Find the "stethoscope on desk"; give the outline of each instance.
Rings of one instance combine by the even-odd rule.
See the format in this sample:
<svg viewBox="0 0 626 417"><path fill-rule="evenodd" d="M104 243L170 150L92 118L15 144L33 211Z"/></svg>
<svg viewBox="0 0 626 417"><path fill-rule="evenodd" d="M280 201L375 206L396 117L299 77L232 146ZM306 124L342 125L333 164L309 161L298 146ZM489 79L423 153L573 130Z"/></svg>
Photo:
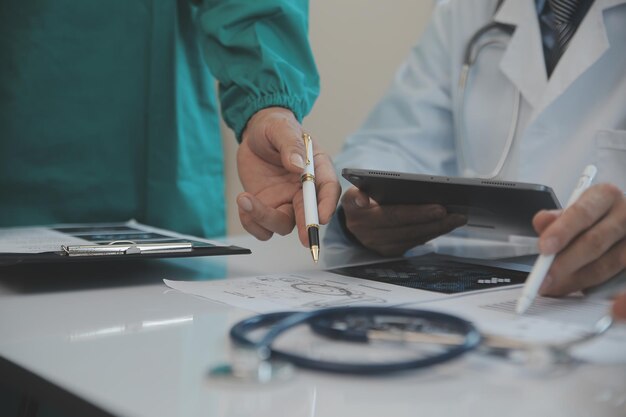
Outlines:
<svg viewBox="0 0 626 417"><path fill-rule="evenodd" d="M241 381L267 382L292 373L290 365L308 369L340 374L379 375L426 368L448 362L470 352L477 351L523 364L541 357L543 365L571 362L573 358L569 352L572 347L601 335L608 330L612 323L611 316L602 317L591 330L571 340L558 343L534 343L481 333L472 323L454 315L433 311L392 307L337 307L304 312L282 312L256 315L236 323L230 330L230 338L240 349L249 353L243 365L233 363L212 368L211 376L221 378L226 377ZM348 357L340 359L333 357L325 359L321 353L324 349L276 347L278 339L286 333L304 326L309 328L313 335L320 339L314 346L324 343L342 343L347 346ZM372 350L396 348L382 356L364 356L364 360L356 357L355 346L364 346ZM261 336L253 337L260 330Z"/></svg>
<svg viewBox="0 0 626 417"><path fill-rule="evenodd" d="M464 149L466 139L464 121L464 117L467 82L472 69L480 54L485 48L497 46L506 48L507 44L503 39L496 38L480 43L486 34L498 31L510 37L516 28L507 24L492 21L476 31L468 42L464 52L463 62L458 83L458 96L455 124L455 138L461 169L462 176L490 179L496 178L500 174L512 148L520 117L521 99L521 92L516 87L511 119L505 143L499 159L493 169L488 173L479 173L467 167L467 161ZM497 2L496 11L500 8L502 0Z"/></svg>

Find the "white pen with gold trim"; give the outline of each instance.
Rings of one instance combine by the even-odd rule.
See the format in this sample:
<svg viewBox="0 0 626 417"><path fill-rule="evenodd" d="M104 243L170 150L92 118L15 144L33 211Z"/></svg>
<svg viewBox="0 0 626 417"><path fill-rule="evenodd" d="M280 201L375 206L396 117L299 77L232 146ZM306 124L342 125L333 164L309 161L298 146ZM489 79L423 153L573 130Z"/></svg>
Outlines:
<svg viewBox="0 0 626 417"><path fill-rule="evenodd" d="M319 233L319 220L317 206L317 202L315 180L314 159L313 146L311 138L308 134L303 133L303 140L305 145L306 153L305 168L301 178L302 186L306 228L308 233L309 245L314 262L318 263L320 250Z"/></svg>

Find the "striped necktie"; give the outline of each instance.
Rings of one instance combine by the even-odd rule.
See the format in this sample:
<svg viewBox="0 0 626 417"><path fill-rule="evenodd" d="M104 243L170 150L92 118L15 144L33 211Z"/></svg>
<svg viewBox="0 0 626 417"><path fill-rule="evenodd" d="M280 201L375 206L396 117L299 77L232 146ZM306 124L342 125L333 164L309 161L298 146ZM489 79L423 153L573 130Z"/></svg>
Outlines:
<svg viewBox="0 0 626 417"><path fill-rule="evenodd" d="M567 48L571 39L576 31L578 24L577 15L581 0L548 0L554 16L554 29L556 37L555 44L548 62L548 73L551 74L557 63Z"/></svg>

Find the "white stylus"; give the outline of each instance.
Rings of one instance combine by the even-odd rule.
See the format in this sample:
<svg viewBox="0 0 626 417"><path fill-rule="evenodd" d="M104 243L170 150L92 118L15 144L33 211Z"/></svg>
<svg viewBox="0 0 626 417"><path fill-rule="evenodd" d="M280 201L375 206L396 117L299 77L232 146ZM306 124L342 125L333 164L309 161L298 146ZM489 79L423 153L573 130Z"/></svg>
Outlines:
<svg viewBox="0 0 626 417"><path fill-rule="evenodd" d="M526 281L521 295L517 302L516 309L517 314L521 314L525 313L534 301L550 267L556 255L539 255ZM572 205L591 184L597 172L597 168L593 165L587 165L567 203L566 208Z"/></svg>
<svg viewBox="0 0 626 417"><path fill-rule="evenodd" d="M303 140L305 145L306 153L305 169L301 177L303 192L303 197L305 216L305 220L309 241L309 246L314 262L318 263L320 250L319 235L319 223L315 182L314 157L313 150L313 146L311 138L308 134L303 133Z"/></svg>

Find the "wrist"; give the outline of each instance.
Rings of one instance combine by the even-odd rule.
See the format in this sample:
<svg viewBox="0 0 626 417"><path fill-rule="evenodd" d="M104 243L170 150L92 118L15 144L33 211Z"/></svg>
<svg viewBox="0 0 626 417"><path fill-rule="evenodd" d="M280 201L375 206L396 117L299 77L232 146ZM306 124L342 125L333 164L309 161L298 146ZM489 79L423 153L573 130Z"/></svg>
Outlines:
<svg viewBox="0 0 626 417"><path fill-rule="evenodd" d="M267 107L259 110L250 117L243 130L241 136L241 142L254 131L257 126L269 126L269 124L264 122L270 119L280 120L284 123L298 123L294 114L290 109L282 107L273 106L271 107Z"/></svg>
<svg viewBox="0 0 626 417"><path fill-rule="evenodd" d="M246 107L243 112L238 113L235 119L232 114L224 114L225 120L234 120L229 125L234 131L238 141L243 140L243 134L254 117L259 113L263 114L270 113L266 110L271 109L278 112L289 114L300 123L305 114L304 102L300 99L289 95L279 94L273 94L260 97L252 98L246 101Z"/></svg>
<svg viewBox="0 0 626 417"><path fill-rule="evenodd" d="M336 210L336 214L340 228L346 238L352 243L356 245L361 247L365 247L360 241L349 229L347 225L345 211L342 205L339 205Z"/></svg>

